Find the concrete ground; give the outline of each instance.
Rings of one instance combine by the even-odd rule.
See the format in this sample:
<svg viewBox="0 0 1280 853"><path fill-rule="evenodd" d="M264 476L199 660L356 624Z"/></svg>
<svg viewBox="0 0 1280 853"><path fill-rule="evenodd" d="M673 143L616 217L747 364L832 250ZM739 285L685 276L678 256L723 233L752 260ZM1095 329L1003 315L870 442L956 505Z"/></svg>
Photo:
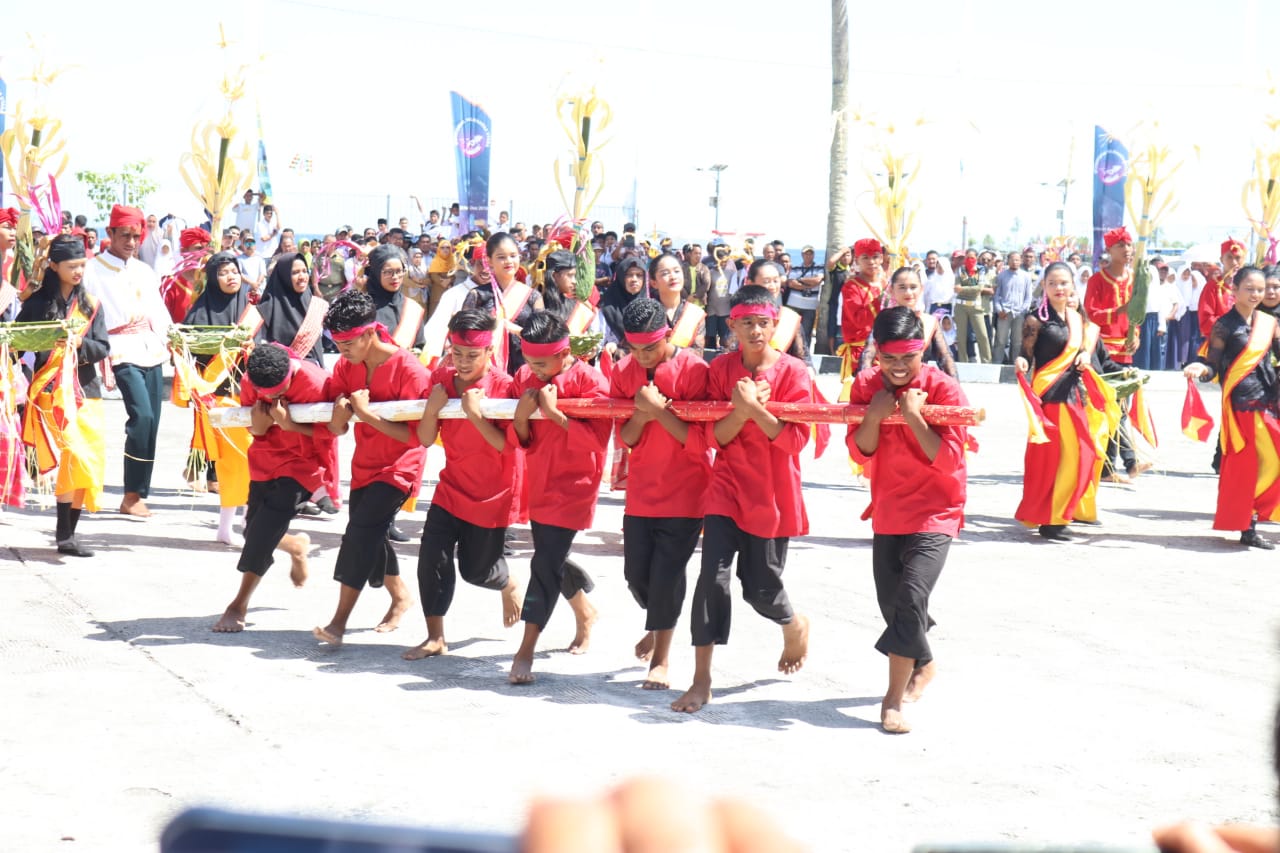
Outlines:
<svg viewBox="0 0 1280 853"><path fill-rule="evenodd" d="M96 559L59 558L52 546L53 510L36 508L0 514L0 781L3 847L15 850L152 850L167 819L192 805L515 832L531 796L589 793L636 773L670 775L700 794L745 796L817 850L904 851L925 840L1073 841L1142 845L1151 826L1176 817L1267 822L1276 816L1269 730L1278 691L1276 656L1280 555L1240 549L1233 536L1210 530L1217 483L1209 467L1210 449L1182 437L1177 422L1185 386L1179 375L1158 375L1149 394L1162 440L1158 467L1132 487L1103 486L1100 527L1082 527L1074 544L1046 544L1011 520L1020 495L1025 423L1013 385L968 384L970 401L987 409L979 454L971 459L967 528L953 549L931 605L939 676L922 703L907 709L916 731L893 737L878 730L878 707L888 667L872 646L882 627L870 575L870 524L858 520L869 495L852 478L838 441L821 461L803 461L811 534L792 542L786 580L793 602L813 619L812 646L804 671L786 678L775 671L781 635L739 601L732 643L716 652L716 701L692 717L667 709L677 692L642 691L643 669L631 654L644 620L622 581L621 495L602 492L594 529L580 536L575 552L596 578L600 621L588 655L569 656L572 616L563 605L550 622L533 686L511 687L504 679L520 630L502 628L498 595L461 584L449 619L450 655L410 664L399 653L426 635L420 610L391 635L372 632L388 601L382 589L364 592L344 648L318 647L310 628L327 622L338 597L331 570L345 515L299 520L314 542L311 583L294 590L280 561L259 588L246 632L222 636L209 630L237 587L236 550L214 543L217 497L185 491L181 472L192 416L166 406L149 522L102 512L80 523ZM109 400L108 507L120 499L123 408ZM691 677L692 656L682 622L671 675L682 689ZM416 542L398 548L402 569L413 578L422 511L400 523ZM512 569L526 577L529 552L526 530Z"/></svg>

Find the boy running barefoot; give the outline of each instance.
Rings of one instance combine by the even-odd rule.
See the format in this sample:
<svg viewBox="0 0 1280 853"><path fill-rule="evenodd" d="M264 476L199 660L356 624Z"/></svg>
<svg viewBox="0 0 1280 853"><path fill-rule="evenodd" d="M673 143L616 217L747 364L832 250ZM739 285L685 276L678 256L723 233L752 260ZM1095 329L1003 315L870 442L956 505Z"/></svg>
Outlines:
<svg viewBox="0 0 1280 853"><path fill-rule="evenodd" d="M242 574L239 592L212 629L216 632L236 633L244 629L250 597L273 562L272 551L278 548L291 556L291 579L297 588L307 581L309 538L306 533L288 534L288 526L297 509L328 476L323 462L328 458L334 435L322 425L298 424L290 420L288 404L326 402L328 374L317 364L293 358L288 348L274 343L257 347L248 358L246 372L240 384L241 403L253 410L250 431L255 437L246 454L251 478L245 522L244 543L237 568Z"/></svg>
<svg viewBox="0 0 1280 853"><path fill-rule="evenodd" d="M424 642L404 652L403 659L412 660L443 654L448 650L443 623L453 597L458 569L466 582L502 592L503 622L508 628L520 620L520 604L516 582L510 577L503 553L505 533L513 515L517 486L517 449L507 441L507 430L482 417L480 406L484 399L507 399L513 397L513 379L492 365L495 318L486 313L463 309L449 320L450 359L431 373L432 389L416 434L423 447L430 447L440 435L447 459L427 513L418 560L418 586L429 635ZM449 399L459 399L467 420L439 419L439 413Z"/></svg>
<svg viewBox="0 0 1280 853"><path fill-rule="evenodd" d="M863 466L870 480L872 501L868 510L873 526L873 572L879 606L887 626L875 647L889 658L889 683L881 708L882 729L893 734L911 731L902 714L902 703L918 700L936 671L926 632L935 624L928 612L928 598L939 577L951 543L962 526L966 492L965 427L928 426L922 415L923 405L968 406L959 383L937 368L921 363L925 345L922 322L911 308L898 306L878 314L873 330L879 347L879 367L859 372L851 387L850 403L869 406L862 424L848 432L847 445L852 458ZM884 418L900 410L905 424L884 424Z"/></svg>
<svg viewBox="0 0 1280 853"><path fill-rule="evenodd" d="M596 612L585 596L595 586L588 574L568 559L575 534L591 526L612 422L606 419L572 420L557 408L557 399L608 397L607 382L597 369L572 357L566 323L547 311L533 312L521 335L525 363L515 375L515 386L520 395L512 425L513 436L525 450L530 519L534 550L521 617L525 622L524 638L512 662L509 680L513 685L533 682L532 665L537 642L554 608L557 593L563 593L574 611L578 631L569 652L584 653ZM542 412L542 419L530 420L536 410Z"/></svg>
<svg viewBox="0 0 1280 853"><path fill-rule="evenodd" d="M644 298L634 300L623 310L623 324L630 353L619 362L612 375L610 397L636 399L636 412L620 429L621 440L632 449L624 518L624 576L636 601L646 612L646 635L636 646L636 656L651 663L643 689L669 689L669 650L686 593L686 568L701 535L706 492L710 479L713 452L706 439L706 430L683 422L665 407L670 400L706 400L708 364L689 350L674 347L665 309L659 301Z"/></svg>
<svg viewBox="0 0 1280 853"><path fill-rule="evenodd" d="M809 620L793 610L782 582L789 538L809 532L801 490L799 455L810 437L809 425L781 422L764 408L767 402L809 402L812 398L811 381L805 363L770 347L777 320L777 309L769 291L757 285L746 285L732 297L729 324L741 349L718 356L709 368L707 399L733 401L734 411L709 428L718 449L707 499L700 575L695 588L691 621L696 664L693 685L670 706L677 711L696 712L711 699L711 665L714 646L728 642L731 607L730 583L735 557L745 599L758 613L782 626L783 650L777 668L786 675L799 671L807 657Z"/></svg>
<svg viewBox="0 0 1280 853"><path fill-rule="evenodd" d="M384 420L368 408L371 402L424 399L429 388L429 374L413 355L393 342L386 327L376 321L376 306L366 293L350 289L333 300L324 321L342 357L335 367L328 391L335 408L328 428L335 436L346 433L352 416L357 419L348 509L349 519L335 563L334 579L341 583L338 607L329 625L313 629L316 639L340 647L349 617L366 582L376 588L385 584L392 600L389 611L374 630L385 633L394 629L413 602L406 585L400 577L395 553L387 536L399 508L420 485L427 449L416 441L416 424Z"/></svg>

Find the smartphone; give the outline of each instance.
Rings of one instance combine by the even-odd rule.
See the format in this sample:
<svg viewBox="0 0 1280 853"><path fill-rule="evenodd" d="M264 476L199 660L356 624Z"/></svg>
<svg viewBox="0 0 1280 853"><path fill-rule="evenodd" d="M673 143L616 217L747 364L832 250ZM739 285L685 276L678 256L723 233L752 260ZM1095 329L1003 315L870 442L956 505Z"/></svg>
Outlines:
<svg viewBox="0 0 1280 853"><path fill-rule="evenodd" d="M493 834L268 815L257 815L210 808L194 808L181 813L168 824L161 836L160 853L516 853L518 846L515 837Z"/></svg>

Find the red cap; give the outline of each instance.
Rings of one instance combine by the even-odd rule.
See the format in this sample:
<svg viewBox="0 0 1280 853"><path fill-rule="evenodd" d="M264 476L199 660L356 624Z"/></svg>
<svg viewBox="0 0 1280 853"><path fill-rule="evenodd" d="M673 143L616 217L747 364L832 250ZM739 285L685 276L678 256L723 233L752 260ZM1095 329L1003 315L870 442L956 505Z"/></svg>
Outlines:
<svg viewBox="0 0 1280 853"><path fill-rule="evenodd" d="M109 228L115 228L136 226L139 230L141 238L146 236L146 222L145 217L141 210L117 204L113 206L108 223Z"/></svg>
<svg viewBox="0 0 1280 853"><path fill-rule="evenodd" d="M865 238L855 242L853 248L855 257L873 255L883 254L883 248L880 242L872 238Z"/></svg>
<svg viewBox="0 0 1280 853"><path fill-rule="evenodd" d="M1241 257L1245 255L1246 249L1243 243L1233 238L1229 238L1221 244L1220 256L1233 255Z"/></svg>
<svg viewBox="0 0 1280 853"><path fill-rule="evenodd" d="M185 251L197 246L210 244L212 238L208 231L201 228L186 228L180 234L180 248Z"/></svg>
<svg viewBox="0 0 1280 853"><path fill-rule="evenodd" d="M1122 226L1107 232L1103 237L1105 249L1111 249L1115 244L1123 242L1129 244L1133 244L1133 238L1128 229Z"/></svg>
<svg viewBox="0 0 1280 853"><path fill-rule="evenodd" d="M0 225L16 225L20 215L17 209L10 207L0 209Z"/></svg>

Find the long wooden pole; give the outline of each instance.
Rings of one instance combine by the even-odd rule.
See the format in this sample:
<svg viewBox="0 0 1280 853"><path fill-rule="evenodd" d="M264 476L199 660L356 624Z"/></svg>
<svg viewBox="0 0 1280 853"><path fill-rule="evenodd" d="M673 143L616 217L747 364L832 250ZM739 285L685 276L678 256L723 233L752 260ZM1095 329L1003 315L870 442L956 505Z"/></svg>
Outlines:
<svg viewBox="0 0 1280 853"><path fill-rule="evenodd" d="M867 406L834 403L793 403L769 402L765 407L782 421L805 423L850 424L861 423ZM556 404L566 416L586 419L627 419L635 410L633 399L595 399L560 399ZM923 411L925 420L932 425L978 426L985 420L985 410L980 408L925 405ZM673 401L669 407L683 421L704 422L720 420L732 411L732 403L725 401L703 401L685 402ZM413 421L423 417L425 400L405 400L369 404L371 409L385 419L395 421ZM332 403L290 404L290 415L296 423L327 423L332 417ZM250 409L246 407L213 408L209 414L213 427L247 427L251 424ZM480 406L485 419L513 420L517 401L513 399L484 399ZM438 416L445 419L465 418L459 400L449 401ZM904 423L902 416L894 412L885 423ZM535 412L533 418L541 418L540 412Z"/></svg>

